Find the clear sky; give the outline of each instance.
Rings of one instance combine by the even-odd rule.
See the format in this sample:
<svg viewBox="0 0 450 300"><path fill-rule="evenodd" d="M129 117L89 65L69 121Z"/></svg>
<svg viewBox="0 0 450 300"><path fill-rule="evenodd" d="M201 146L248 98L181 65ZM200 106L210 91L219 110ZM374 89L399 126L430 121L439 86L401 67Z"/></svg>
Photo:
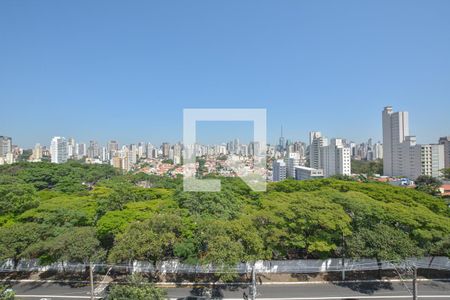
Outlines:
<svg viewBox="0 0 450 300"><path fill-rule="evenodd" d="M342 137L358 141L381 138L381 111L386 104L410 112L411 133L416 134L419 142L436 142L439 136L450 135L450 1L377 0L337 1L266 1L262 0L190 1L39 1L1 0L0 8L0 135L13 136L13 142L23 146L33 146L37 141L47 145L52 135L73 136L79 141L116 139L123 143L149 141L157 144L163 141L175 142L182 139L182 108L268 108L268 141L275 142L283 123L286 138L306 141L309 130L320 130L330 137ZM226 126L219 130L203 130L212 139L227 138L240 130L228 130ZM203 141L208 142L208 136L202 136Z"/></svg>

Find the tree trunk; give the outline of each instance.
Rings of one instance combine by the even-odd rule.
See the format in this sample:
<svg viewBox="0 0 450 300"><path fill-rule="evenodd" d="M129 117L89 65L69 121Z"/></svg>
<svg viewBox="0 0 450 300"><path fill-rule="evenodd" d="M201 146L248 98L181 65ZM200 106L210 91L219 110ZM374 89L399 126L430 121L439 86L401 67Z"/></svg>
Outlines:
<svg viewBox="0 0 450 300"><path fill-rule="evenodd" d="M377 257L378 272L378 276L380 280L382 276L381 277L382 273L381 275L382 269L382 263Z"/></svg>
<svg viewBox="0 0 450 300"><path fill-rule="evenodd" d="M17 271L18 265L20 260L16 258L13 258L13 268L16 272Z"/></svg>
<svg viewBox="0 0 450 300"><path fill-rule="evenodd" d="M434 260L435 256L433 255L429 263L429 266L430 268Z"/></svg>

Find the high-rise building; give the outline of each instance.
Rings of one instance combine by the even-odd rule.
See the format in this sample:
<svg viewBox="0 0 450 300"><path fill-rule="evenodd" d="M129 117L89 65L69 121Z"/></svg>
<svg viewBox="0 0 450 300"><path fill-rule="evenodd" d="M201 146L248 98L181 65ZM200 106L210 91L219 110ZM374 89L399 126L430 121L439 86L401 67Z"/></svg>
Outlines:
<svg viewBox="0 0 450 300"><path fill-rule="evenodd" d="M43 155L43 150L40 144L38 142L34 147L32 155L34 161L40 161L42 159Z"/></svg>
<svg viewBox="0 0 450 300"><path fill-rule="evenodd" d="M85 143L81 143L77 145L77 157L78 159L82 159L83 157L87 156L87 145Z"/></svg>
<svg viewBox="0 0 450 300"><path fill-rule="evenodd" d="M114 158L113 156L110 162L112 166L118 169L122 169L122 158L118 156L115 156Z"/></svg>
<svg viewBox="0 0 450 300"><path fill-rule="evenodd" d="M100 153L99 150L99 146L97 141L93 140L92 139L89 143L89 148L88 146L87 154L88 158L98 158Z"/></svg>
<svg viewBox="0 0 450 300"><path fill-rule="evenodd" d="M316 169L320 169L321 167L321 153L320 148L328 145L328 141L325 137L324 138L320 132L310 132L310 140L311 142L309 150L310 167Z"/></svg>
<svg viewBox="0 0 450 300"><path fill-rule="evenodd" d="M66 162L68 157L67 150L67 142L65 138L63 137L54 137L51 141L50 152L51 158L51 162L54 163L62 163Z"/></svg>
<svg viewBox="0 0 450 300"><path fill-rule="evenodd" d="M110 159L111 159L116 156L117 153L119 149L119 145L117 141L113 140L110 140L107 144L107 151Z"/></svg>
<svg viewBox="0 0 450 300"><path fill-rule="evenodd" d="M379 142L378 142L374 144L373 148L374 158L375 160L382 159L383 159L383 145Z"/></svg>
<svg viewBox="0 0 450 300"><path fill-rule="evenodd" d="M138 153L138 149L136 144L131 144L129 149L130 149L128 157L128 161L130 165L136 164L137 162Z"/></svg>
<svg viewBox="0 0 450 300"><path fill-rule="evenodd" d="M234 138L233 145L233 149L232 153L235 154L239 154L240 148L240 140L236 138L235 140Z"/></svg>
<svg viewBox="0 0 450 300"><path fill-rule="evenodd" d="M405 136L404 141L398 145L397 156L394 156L394 176L403 176L407 177L411 179L415 179L421 175L421 145L417 144L416 137L414 136Z"/></svg>
<svg viewBox="0 0 450 300"><path fill-rule="evenodd" d="M349 146L351 150L351 155L353 158L357 156L357 148L355 143L354 142L350 142Z"/></svg>
<svg viewBox="0 0 450 300"><path fill-rule="evenodd" d="M6 157L7 154L12 152L12 137L0 136L0 157Z"/></svg>
<svg viewBox="0 0 450 300"><path fill-rule="evenodd" d="M166 158L168 158L169 157L170 145L169 143L164 142L161 147L163 157Z"/></svg>
<svg viewBox="0 0 450 300"><path fill-rule="evenodd" d="M173 160L175 165L181 164L182 148L181 144L179 143L178 143L173 146Z"/></svg>
<svg viewBox="0 0 450 300"><path fill-rule="evenodd" d="M307 167L302 166L298 166L296 167L295 168L295 179L298 180L302 180L315 179L322 178L324 177L323 170L321 169L315 169Z"/></svg>
<svg viewBox="0 0 450 300"><path fill-rule="evenodd" d="M442 174L441 170L445 168L444 151L444 145L440 144L428 144L426 145L421 145L421 174L439 178Z"/></svg>
<svg viewBox="0 0 450 300"><path fill-rule="evenodd" d="M74 138L69 138L67 142L67 148L68 158L75 158L76 156L76 143Z"/></svg>
<svg viewBox="0 0 450 300"><path fill-rule="evenodd" d="M444 168L450 168L450 136L445 136L447 137L441 137L439 140L439 144L443 145L444 147Z"/></svg>
<svg viewBox="0 0 450 300"><path fill-rule="evenodd" d="M283 161L285 160L274 160L272 166L272 173L273 181L276 182L281 181L286 179L287 173L287 167L285 162Z"/></svg>
<svg viewBox="0 0 450 300"><path fill-rule="evenodd" d="M16 161L15 158L14 154L11 152L10 152L6 154L4 159L6 164L12 164Z"/></svg>
<svg viewBox="0 0 450 300"><path fill-rule="evenodd" d="M351 175L351 149L343 144L342 139L332 139L329 145L320 148L320 157L321 155L320 168L318 169L323 169L323 173L324 177L328 177L336 175Z"/></svg>
<svg viewBox="0 0 450 300"><path fill-rule="evenodd" d="M142 142L138 143L138 145L137 154L139 159L144 158L146 158L147 157L146 146L143 142Z"/></svg>
<svg viewBox="0 0 450 300"><path fill-rule="evenodd" d="M391 105L384 108L382 115L383 139L383 173L387 176L407 176L412 174L403 174L404 165L408 162L403 158L402 153L406 150L401 145L409 134L409 119L408 112L393 112Z"/></svg>
<svg viewBox="0 0 450 300"><path fill-rule="evenodd" d="M445 165L445 147L436 145L423 145L417 144L415 136L409 136L409 123L408 112L393 112L391 105L384 108L382 115L383 125L383 147L384 175L393 177L396 176L404 176L414 180L421 175L427 175L435 177L440 177L439 168Z"/></svg>
<svg viewBox="0 0 450 300"><path fill-rule="evenodd" d="M295 167L300 166L300 154L295 152L291 153L288 154L290 155L286 158L287 172L287 176L291 178L295 178Z"/></svg>
<svg viewBox="0 0 450 300"><path fill-rule="evenodd" d="M110 157L110 156L108 152L106 147L101 147L100 152L100 159L102 162L106 162L109 161Z"/></svg>
<svg viewBox="0 0 450 300"><path fill-rule="evenodd" d="M309 145L311 145L312 144L314 139L318 137L321 137L321 132L316 131L313 131L309 132Z"/></svg>
<svg viewBox="0 0 450 300"><path fill-rule="evenodd" d="M147 158L155 158L155 152L156 152L154 147L151 143L147 143L147 151L146 149L147 154Z"/></svg>

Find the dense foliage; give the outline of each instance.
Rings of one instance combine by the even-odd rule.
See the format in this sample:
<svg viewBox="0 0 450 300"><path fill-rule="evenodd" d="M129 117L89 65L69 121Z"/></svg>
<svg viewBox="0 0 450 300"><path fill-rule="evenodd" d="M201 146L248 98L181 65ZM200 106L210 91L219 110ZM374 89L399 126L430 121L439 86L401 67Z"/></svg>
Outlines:
<svg viewBox="0 0 450 300"><path fill-rule="evenodd" d="M15 298L15 294L13 290L4 285L0 285L0 300L14 300Z"/></svg>
<svg viewBox="0 0 450 300"><path fill-rule="evenodd" d="M351 170L353 174L364 174L370 176L372 176L376 174L383 174L383 161L381 160L368 161L366 160L352 160L351 163Z"/></svg>
<svg viewBox="0 0 450 300"><path fill-rule="evenodd" d="M441 187L442 183L439 179L429 176L425 175L421 175L415 180L416 188L417 189L431 195L439 195L440 193L439 188Z"/></svg>
<svg viewBox="0 0 450 300"><path fill-rule="evenodd" d="M106 261L114 263L130 263L134 260L156 261L177 258L190 263L218 263L229 264L260 259L323 258L345 255L349 257L370 257L382 260L399 259L410 256L433 255L448 255L450 228L449 208L443 200L417 190L392 186L382 183L365 183L333 179L302 181L290 180L269 184L267 193L252 192L241 180L233 178L221 178L223 191L215 193L183 192L181 179L137 174L118 175L111 166L89 165L71 162L59 165L44 163L21 163L0 167L0 259L12 258L16 264L22 258L38 258L43 264L67 261L75 262ZM128 293L125 288L117 293Z"/></svg>
<svg viewBox="0 0 450 300"><path fill-rule="evenodd" d="M137 274L133 274L135 275L130 276L124 284L117 284L112 286L110 291L106 299L109 300L126 300L130 299L137 300L160 300L167 299L167 294L166 290L158 288L151 283L147 281L141 276Z"/></svg>
<svg viewBox="0 0 450 300"><path fill-rule="evenodd" d="M443 175L444 179L449 180L450 180L450 168L446 168L448 169L444 169L442 173L443 173Z"/></svg>

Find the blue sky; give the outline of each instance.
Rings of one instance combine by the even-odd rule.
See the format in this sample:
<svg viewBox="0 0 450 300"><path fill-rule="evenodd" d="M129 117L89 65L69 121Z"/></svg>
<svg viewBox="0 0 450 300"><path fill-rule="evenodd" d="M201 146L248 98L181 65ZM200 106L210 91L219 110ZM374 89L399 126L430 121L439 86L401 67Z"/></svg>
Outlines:
<svg viewBox="0 0 450 300"><path fill-rule="evenodd" d="M286 138L306 141L308 130L321 130L329 137L342 137L358 141L381 138L381 111L386 104L410 112L411 132L417 135L419 142L436 142L439 136L450 134L450 1L368 1L237 1L24 1L2 0L0 6L0 134L12 136L15 143L31 147L35 142L48 143L52 135L75 136L79 141L116 139L123 143L139 141L174 142L182 139L182 108L268 108L268 141L275 142L283 123ZM201 140L206 141L249 131L247 127L240 131L228 126L212 126L218 130L205 129Z"/></svg>

